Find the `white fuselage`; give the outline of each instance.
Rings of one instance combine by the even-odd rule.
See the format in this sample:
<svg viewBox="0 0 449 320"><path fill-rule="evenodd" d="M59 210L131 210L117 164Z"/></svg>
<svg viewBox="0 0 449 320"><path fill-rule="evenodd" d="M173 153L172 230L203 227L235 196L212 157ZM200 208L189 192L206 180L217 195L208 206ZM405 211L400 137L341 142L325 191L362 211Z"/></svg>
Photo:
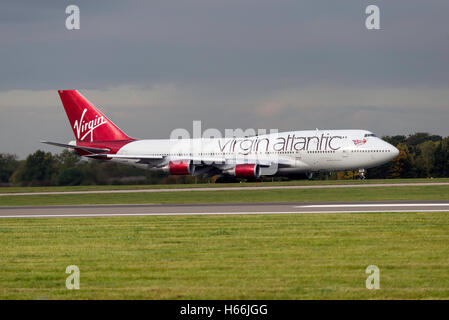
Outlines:
<svg viewBox="0 0 449 320"><path fill-rule="evenodd" d="M251 163L270 164L262 168L262 175L291 174L306 172L355 170L369 168L381 165L395 158L399 152L395 147L365 130L309 130L307 131L294 131L248 137L207 139L153 140L138 140L127 144L117 151L117 155L144 155L165 157L158 165L158 167L171 160L192 159L199 162L208 162L222 170L232 167L237 163ZM117 161L137 165L150 169L147 164L143 164L133 160L113 159Z"/></svg>

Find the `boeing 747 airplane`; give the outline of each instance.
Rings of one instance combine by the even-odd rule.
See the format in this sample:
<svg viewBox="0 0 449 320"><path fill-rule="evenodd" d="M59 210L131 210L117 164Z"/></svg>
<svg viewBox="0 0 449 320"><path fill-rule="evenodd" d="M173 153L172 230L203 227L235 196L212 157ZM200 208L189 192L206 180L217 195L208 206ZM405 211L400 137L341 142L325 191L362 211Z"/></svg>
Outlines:
<svg viewBox="0 0 449 320"><path fill-rule="evenodd" d="M238 137L207 139L158 139L140 140L129 137L76 90L60 90L58 91L76 139L67 144L45 141L41 142L56 146L74 149L79 155L95 159L115 161L151 170L158 170L173 175L202 175L206 177L218 175L249 179L258 178L262 176L286 175L304 173L311 177L314 172L324 172L358 170L363 179L365 169L381 165L394 159L399 153L398 149L366 130L314 130L285 132L248 137Z"/></svg>

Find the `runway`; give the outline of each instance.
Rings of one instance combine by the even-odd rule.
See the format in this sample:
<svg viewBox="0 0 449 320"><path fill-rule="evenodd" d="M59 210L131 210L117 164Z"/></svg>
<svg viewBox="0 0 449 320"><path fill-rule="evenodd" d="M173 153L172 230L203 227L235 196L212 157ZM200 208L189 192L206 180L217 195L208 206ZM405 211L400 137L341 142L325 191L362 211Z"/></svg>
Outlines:
<svg viewBox="0 0 449 320"><path fill-rule="evenodd" d="M391 201L369 202L315 202L305 203L301 202L295 203L250 203L204 204L190 204L168 205L159 204L133 205L95 205L61 206L21 207L0 207L0 218L52 218L75 217L112 217L135 216L171 216L194 215L237 215L260 214L305 214L379 212L449 212L449 201Z"/></svg>
<svg viewBox="0 0 449 320"><path fill-rule="evenodd" d="M47 195L87 194L104 194L127 193L142 193L165 192L175 192L198 191L234 191L257 190L289 189L312 189L335 188L355 188L378 187L395 187L418 186L444 186L449 185L449 182L425 182L423 183L378 183L356 184L338 184L308 185L286 186L266 186L244 187L204 187L182 188L170 188L136 189L108 190L75 191L66 191L54 192L50 191L38 192L22 192L0 193L0 197L5 196L24 196Z"/></svg>

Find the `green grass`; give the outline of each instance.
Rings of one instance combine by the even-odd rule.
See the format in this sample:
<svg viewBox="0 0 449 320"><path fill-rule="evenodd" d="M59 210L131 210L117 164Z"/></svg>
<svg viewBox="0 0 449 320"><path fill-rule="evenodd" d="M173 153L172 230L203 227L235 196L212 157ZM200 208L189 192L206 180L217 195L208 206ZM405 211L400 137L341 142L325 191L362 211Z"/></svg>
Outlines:
<svg viewBox="0 0 449 320"><path fill-rule="evenodd" d="M92 194L35 195L15 196L0 196L0 206L61 205L102 204L136 204L155 203L159 204L176 203L216 203L235 202L239 203L258 202L300 202L323 201L365 201L388 200L449 200L449 185L437 186L430 185L424 186L380 187L361 188L355 187L349 188L297 189L246 190L232 191L188 191L170 192L136 193Z"/></svg>
<svg viewBox="0 0 449 320"><path fill-rule="evenodd" d="M65 186L35 187L8 187L0 188L0 193L12 193L35 192L52 192L75 191L86 191L109 190L125 190L148 189L196 188L201 188L208 187L212 188L223 187L249 187L272 186L311 185L326 185L349 184L364 184L391 183L424 183L449 182L449 178L437 178L433 179L380 179L358 180L313 180L311 181L305 180L278 182L266 182L224 183L198 184L180 184L148 185L115 185L93 186Z"/></svg>
<svg viewBox="0 0 449 320"><path fill-rule="evenodd" d="M106 218L0 219L0 299L247 299L449 299L449 213L378 213L364 214L275 215L221 216L183 216ZM65 287L66 267L73 264L79 266L81 273L81 289L69 291ZM380 268L380 290L365 289L365 268L373 263Z"/></svg>

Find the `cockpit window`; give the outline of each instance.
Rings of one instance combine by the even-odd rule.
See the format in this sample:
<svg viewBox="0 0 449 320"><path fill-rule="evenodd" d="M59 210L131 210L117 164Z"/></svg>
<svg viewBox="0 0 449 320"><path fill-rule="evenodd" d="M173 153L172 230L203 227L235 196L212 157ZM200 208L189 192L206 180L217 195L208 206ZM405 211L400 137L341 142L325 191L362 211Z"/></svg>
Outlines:
<svg viewBox="0 0 449 320"><path fill-rule="evenodd" d="M376 135L372 133L368 134L365 134L364 137L376 137Z"/></svg>

